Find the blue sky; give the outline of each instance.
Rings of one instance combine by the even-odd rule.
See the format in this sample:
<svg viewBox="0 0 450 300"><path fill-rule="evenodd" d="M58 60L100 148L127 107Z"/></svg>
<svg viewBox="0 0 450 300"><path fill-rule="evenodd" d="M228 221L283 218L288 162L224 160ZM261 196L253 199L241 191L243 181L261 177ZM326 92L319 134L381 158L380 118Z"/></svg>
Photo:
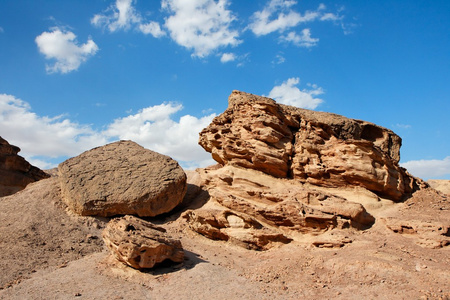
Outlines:
<svg viewBox="0 0 450 300"><path fill-rule="evenodd" d="M450 1L374 1L212 0L164 0L160 1L126 0L109 1L105 0L1 0L0 5L0 135L22 149L21 155L40 168L49 168L70 157L97 146L120 139L132 139L145 147L171 156L188 169L213 163L209 155L197 144L198 132L227 107L227 97L234 89L274 98L279 102L306 108L335 113L372 122L390 129L402 137L401 162L410 172L425 179L432 178L450 179L450 146L448 117L450 108Z"/></svg>

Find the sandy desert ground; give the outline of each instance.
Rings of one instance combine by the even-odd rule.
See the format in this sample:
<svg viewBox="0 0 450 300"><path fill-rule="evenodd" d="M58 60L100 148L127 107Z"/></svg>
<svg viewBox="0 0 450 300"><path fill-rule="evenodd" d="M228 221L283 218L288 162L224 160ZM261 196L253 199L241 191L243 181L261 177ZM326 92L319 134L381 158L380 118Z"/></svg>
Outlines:
<svg viewBox="0 0 450 300"><path fill-rule="evenodd" d="M248 250L226 242L210 240L190 230L181 215L182 208L165 216L147 219L164 226L172 237L180 239L185 250L185 261L179 264L165 263L152 270L144 272L133 269L116 261L105 247L100 234L109 218L82 217L72 214L61 201L59 185L56 176L29 185L26 189L10 196L0 198L0 246L1 252L0 299L285 299L450 299L450 246L444 242L450 237L450 232L435 232L419 229L428 223L450 224L448 195L429 189L416 192L412 197L403 203L384 201L382 205L365 207L377 220L371 228L363 231L353 229L333 230L319 236L305 235L288 244L275 247L267 251ZM322 246L344 239L352 241L339 248L315 247L312 242L323 241ZM402 220L403 231L394 232L387 227L384 219Z"/></svg>

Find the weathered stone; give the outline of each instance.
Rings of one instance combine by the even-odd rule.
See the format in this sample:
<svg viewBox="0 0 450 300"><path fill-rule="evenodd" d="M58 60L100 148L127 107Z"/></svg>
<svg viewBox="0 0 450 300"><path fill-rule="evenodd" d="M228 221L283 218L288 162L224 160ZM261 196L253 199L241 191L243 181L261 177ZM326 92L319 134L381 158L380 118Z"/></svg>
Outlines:
<svg viewBox="0 0 450 300"><path fill-rule="evenodd" d="M274 177L255 170L227 165L219 168L214 166L209 168L197 170L196 182L210 195L209 201L202 207L193 211L188 211L184 215L188 222L191 229L211 239L228 241L250 249L266 250L278 244L291 242L293 236L304 234L318 235L333 229L343 229L347 228L364 229L369 228L375 220L360 203L350 201L343 197L316 190L296 181Z"/></svg>
<svg viewBox="0 0 450 300"><path fill-rule="evenodd" d="M282 227L306 233L319 232L338 227L351 226L357 228L369 226L374 223L374 219L364 208L361 204L348 201L344 198L338 196L325 193L309 188L305 188L303 185L290 180L275 178L259 172L251 170L228 166L217 170L207 170L202 173L209 193L215 202L231 210L250 215L264 223L274 226ZM230 178L224 182L223 178Z"/></svg>
<svg viewBox="0 0 450 300"><path fill-rule="evenodd" d="M23 189L30 183L50 177L48 174L27 162L24 158L18 155L20 148L9 144L6 140L0 137L0 197L13 194Z"/></svg>
<svg viewBox="0 0 450 300"><path fill-rule="evenodd" d="M350 238L346 237L342 238L339 237L331 239L327 238L323 238L316 240L312 242L312 245L319 248L340 248L345 246L345 245L353 242Z"/></svg>
<svg viewBox="0 0 450 300"><path fill-rule="evenodd" d="M450 224L441 222L431 221L405 220L389 217L382 219L388 229L389 229L396 233L415 238L418 245L429 248L442 248L450 245Z"/></svg>
<svg viewBox="0 0 450 300"><path fill-rule="evenodd" d="M398 201L425 183L413 177L399 166L401 138L390 130L365 121L351 119L335 114L312 111L279 104L271 99L237 91L233 91L230 96L227 110L213 120L211 124L200 133L199 144L212 155L215 160L222 165L234 165L257 170L279 178L290 178L300 182L330 187L355 186L362 186L382 196Z"/></svg>
<svg viewBox="0 0 450 300"><path fill-rule="evenodd" d="M135 214L141 216L155 216L170 211L182 201L186 191L186 175L177 162L169 157L144 148L131 141L120 141L87 151L76 157L69 159L58 166L63 199L70 209L81 215L91 215L108 216L130 214Z"/></svg>
<svg viewBox="0 0 450 300"><path fill-rule="evenodd" d="M189 210L182 216L187 219L191 229L211 239L229 241L249 249L256 250L266 250L278 243L285 244L293 240L276 230L270 229L264 226L251 217L247 215L227 210L199 210L195 211Z"/></svg>
<svg viewBox="0 0 450 300"><path fill-rule="evenodd" d="M184 252L180 241L167 237L165 233L166 229L162 228L133 216L125 216L120 218L112 219L103 231L102 236L107 246L115 257L120 261L136 269L145 269L152 268L158 263L168 260L175 262L183 262L184 258Z"/></svg>

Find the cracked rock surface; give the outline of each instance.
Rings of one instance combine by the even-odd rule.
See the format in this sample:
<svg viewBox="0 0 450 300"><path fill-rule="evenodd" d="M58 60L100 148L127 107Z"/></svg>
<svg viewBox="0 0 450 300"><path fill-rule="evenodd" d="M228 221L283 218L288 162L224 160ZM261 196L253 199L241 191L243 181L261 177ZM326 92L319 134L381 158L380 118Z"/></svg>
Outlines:
<svg viewBox="0 0 450 300"><path fill-rule="evenodd" d="M103 231L102 235L105 243L115 257L120 261L136 269L144 269L153 268L157 263L161 263L167 259L176 262L183 262L184 258L184 254L182 246L179 240L169 238L166 234L166 230L151 223L133 216L126 216L111 220Z"/></svg>
<svg viewBox="0 0 450 300"><path fill-rule="evenodd" d="M169 157L144 148L131 141L120 141L95 148L63 162L58 167L63 199L70 209L81 215L88 215L109 216L131 214L142 216L155 216L170 211L181 202L186 192L186 174L176 161Z"/></svg>

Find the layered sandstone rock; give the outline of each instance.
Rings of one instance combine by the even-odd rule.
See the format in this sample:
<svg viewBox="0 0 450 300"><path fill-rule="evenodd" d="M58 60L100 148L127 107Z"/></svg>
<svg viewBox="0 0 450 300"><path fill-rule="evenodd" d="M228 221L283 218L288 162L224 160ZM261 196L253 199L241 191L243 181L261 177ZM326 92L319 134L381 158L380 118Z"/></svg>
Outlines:
<svg viewBox="0 0 450 300"><path fill-rule="evenodd" d="M335 114L312 111L279 104L271 99L237 91L233 91L230 96L227 110L213 120L211 124L200 133L199 144L212 155L215 160L222 165L234 165L257 170L279 178L290 178L299 182L331 187L354 186L361 186L382 196L398 201L418 188L423 182L413 177L399 166L401 138L390 130L365 121L351 119Z"/></svg>
<svg viewBox="0 0 450 300"><path fill-rule="evenodd" d="M277 243L286 244L293 240L287 237L281 232L266 227L248 215L240 213L236 211L215 209L207 210L188 211L182 216L187 219L191 229L211 239L216 240L231 241L231 242L252 250L265 250L269 249Z"/></svg>
<svg viewBox="0 0 450 300"><path fill-rule="evenodd" d="M0 197L13 194L14 193L25 188L30 183L50 177L48 174L27 162L24 158L18 155L20 148L9 144L6 140L0 137Z"/></svg>
<svg viewBox="0 0 450 300"><path fill-rule="evenodd" d="M141 216L155 216L170 211L182 201L186 191L186 175L177 162L169 157L144 148L131 141L120 141L87 151L76 157L69 159L62 163L58 167L63 199L70 209L79 214L86 215L111 216L115 215L134 214Z"/></svg>
<svg viewBox="0 0 450 300"><path fill-rule="evenodd" d="M170 238L165 234L166 230L151 223L132 216L126 216L114 219L110 221L102 233L103 240L114 256L120 261L136 269L145 269L152 268L158 263L168 260L175 262L183 262L184 258L184 252L180 241Z"/></svg>
<svg viewBox="0 0 450 300"><path fill-rule="evenodd" d="M292 180L274 177L255 170L228 165L223 167L216 166L196 170L197 174L196 182L209 194L209 200L200 208L194 211L187 211L184 215L191 229L211 239L228 241L250 249L261 250L266 250L277 245L288 243L297 235L319 235L334 229L365 229L370 227L375 220L360 203L350 201L346 198L322 191ZM372 194L374 203L379 198Z"/></svg>

